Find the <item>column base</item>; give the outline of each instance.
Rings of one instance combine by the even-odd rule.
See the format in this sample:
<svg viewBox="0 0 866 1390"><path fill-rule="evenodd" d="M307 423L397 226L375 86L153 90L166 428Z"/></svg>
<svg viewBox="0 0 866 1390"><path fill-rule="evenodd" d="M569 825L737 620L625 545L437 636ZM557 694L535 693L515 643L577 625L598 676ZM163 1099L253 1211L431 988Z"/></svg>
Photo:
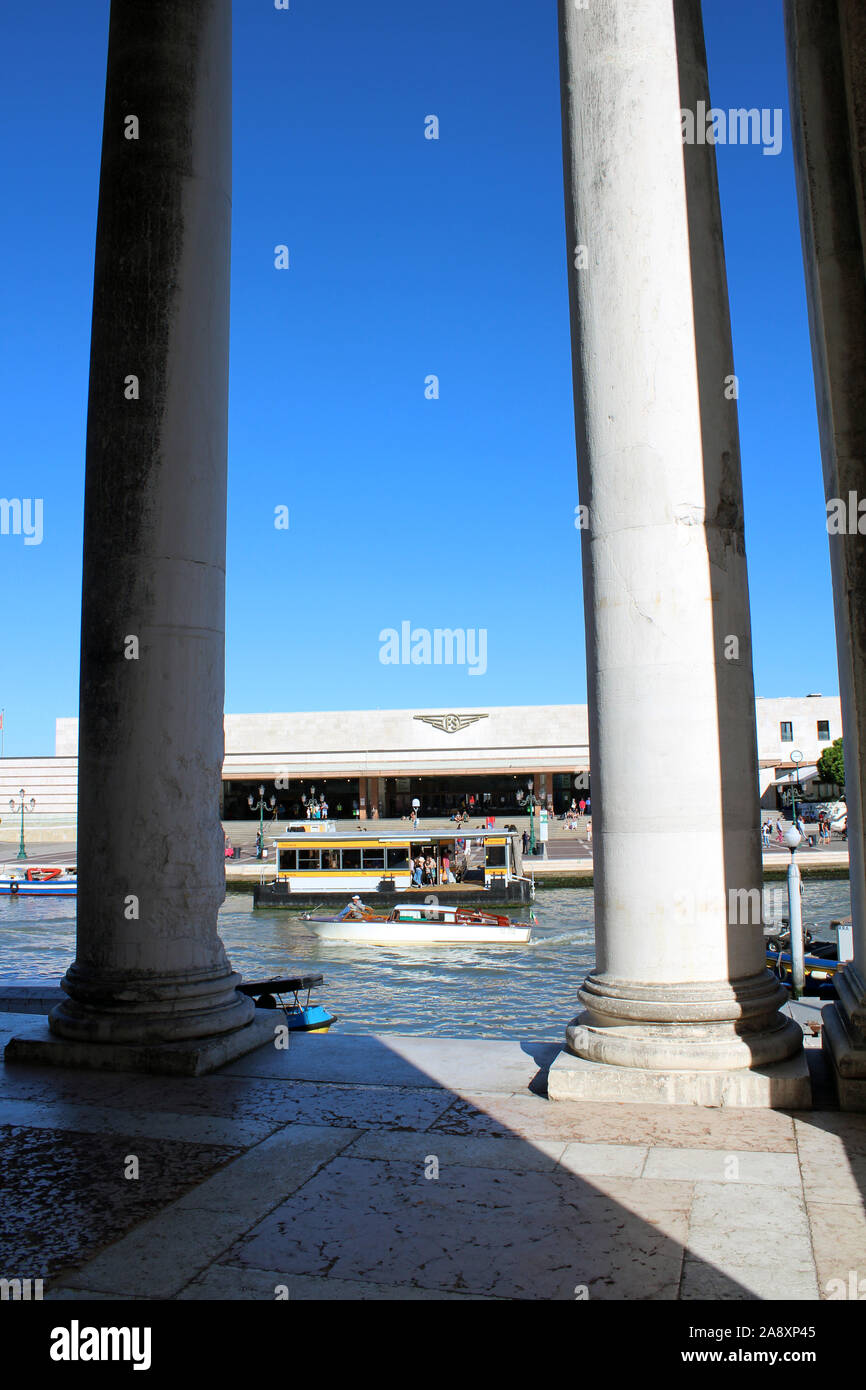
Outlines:
<svg viewBox="0 0 866 1390"><path fill-rule="evenodd" d="M806 1055L801 1049L798 1055L768 1066L714 1070L645 1069L602 1064L562 1051L551 1065L548 1077L548 1098L553 1101L578 1101L806 1110L812 1108L812 1091Z"/></svg>
<svg viewBox="0 0 866 1390"><path fill-rule="evenodd" d="M566 1029L566 1050L586 1061L628 1070L719 1072L773 1065L789 1059L802 1052L802 1030L791 1018L778 1014L771 1027L756 1033L738 1032L733 1024L658 1024L595 1026L588 1014L580 1014Z"/></svg>
<svg viewBox="0 0 866 1390"><path fill-rule="evenodd" d="M66 996L49 1014L49 1027L56 1036L71 1042L149 1046L206 1040L241 1029L252 1021L256 1009L252 1000L236 991L242 977L224 961L217 961L212 968L183 974L147 975L95 970L72 963L60 985Z"/></svg>
<svg viewBox="0 0 866 1390"><path fill-rule="evenodd" d="M285 1021L281 1011L258 1010L250 1023L230 1033L178 1042L159 1043L93 1042L61 1037L50 1031L47 1023L9 1041L4 1052L5 1062L106 1071L132 1072L179 1076L201 1076L217 1069L255 1049L274 1043L275 1028Z"/></svg>
<svg viewBox="0 0 866 1390"><path fill-rule="evenodd" d="M822 1010L822 1045L831 1065L840 1109L852 1111L866 1112L866 1038L857 1024L863 1017L862 994L854 987L860 983L852 967L848 966L834 978L840 1000L826 1005Z"/></svg>
<svg viewBox="0 0 866 1390"><path fill-rule="evenodd" d="M583 1009L566 1029L567 1050L588 1061L621 1068L668 1072L748 1070L780 1063L802 1052L802 1031L794 1021L779 1011L788 999L778 980L766 971L737 981L707 981L702 983L644 984L601 974L588 976L577 995Z"/></svg>

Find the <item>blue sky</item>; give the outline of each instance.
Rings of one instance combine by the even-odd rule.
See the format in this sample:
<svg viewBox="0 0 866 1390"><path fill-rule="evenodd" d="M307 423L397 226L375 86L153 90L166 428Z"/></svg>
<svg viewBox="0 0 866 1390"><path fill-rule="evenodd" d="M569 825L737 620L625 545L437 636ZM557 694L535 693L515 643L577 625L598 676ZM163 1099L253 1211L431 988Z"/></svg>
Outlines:
<svg viewBox="0 0 866 1390"><path fill-rule="evenodd" d="M227 711L490 705L584 701L585 673L568 321L554 0L367 0L293 0L287 13L262 0L235 3L235 135L227 611ZM0 706L6 707L6 756L53 752L54 716L77 714L81 526L92 274L108 17L108 0L45 0L37 6L7 6L0 17L0 101L4 164L1 496L44 498L43 544L0 535L3 606ZM757 146L718 146L740 412L757 694L766 696L838 691L827 540L787 106L781 0L704 0L712 98L717 107L782 107L786 114L782 153L767 158ZM407 620L415 627L487 629L487 672L473 679L465 667L382 665L378 632ZM291 269L274 270L274 246L290 247ZM426 115L440 117L440 140L424 140ZM274 507L289 507L289 530L274 529ZM424 399L429 374L440 377L440 399Z"/></svg>

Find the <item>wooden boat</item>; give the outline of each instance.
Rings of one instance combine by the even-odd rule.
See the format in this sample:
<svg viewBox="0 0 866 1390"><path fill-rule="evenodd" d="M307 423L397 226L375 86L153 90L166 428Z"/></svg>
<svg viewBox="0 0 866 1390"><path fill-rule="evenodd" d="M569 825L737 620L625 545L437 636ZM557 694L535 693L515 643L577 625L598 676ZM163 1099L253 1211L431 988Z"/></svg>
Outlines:
<svg viewBox="0 0 866 1390"><path fill-rule="evenodd" d="M238 987L238 991L253 998L257 1008L281 1009L285 1015L286 1025L290 1030L321 1033L326 1032L338 1019L322 1006L311 1004L311 990L323 984L323 975L304 976L283 978L260 982L243 982ZM282 994L291 994L292 1002L288 1003L283 1000ZM301 1004L300 995L306 990L306 1002Z"/></svg>
<svg viewBox="0 0 866 1390"><path fill-rule="evenodd" d="M362 918L345 918L302 916L304 923L321 939L331 942L351 942L372 945L440 944L471 945L482 943L517 944L530 942L532 923L514 922L508 917L487 911L420 904L395 907L386 915L377 915L368 908Z"/></svg>
<svg viewBox="0 0 866 1390"><path fill-rule="evenodd" d="M0 877L0 894L15 896L42 897L74 897L77 893L77 881L74 870L66 871L59 868L47 868L29 867L25 872L15 871L5 876Z"/></svg>

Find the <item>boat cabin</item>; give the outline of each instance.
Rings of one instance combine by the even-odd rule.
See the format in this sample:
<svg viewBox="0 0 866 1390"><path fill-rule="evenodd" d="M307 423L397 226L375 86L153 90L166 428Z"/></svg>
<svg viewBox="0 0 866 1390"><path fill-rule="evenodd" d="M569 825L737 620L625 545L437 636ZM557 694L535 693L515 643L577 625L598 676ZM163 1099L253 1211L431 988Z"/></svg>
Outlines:
<svg viewBox="0 0 866 1390"><path fill-rule="evenodd" d="M294 831L276 839L276 885L284 885L287 892L357 892L419 890L438 893L461 890L461 885L479 889L503 887L521 874L511 832L486 830L439 832L420 837L400 832L328 834Z"/></svg>

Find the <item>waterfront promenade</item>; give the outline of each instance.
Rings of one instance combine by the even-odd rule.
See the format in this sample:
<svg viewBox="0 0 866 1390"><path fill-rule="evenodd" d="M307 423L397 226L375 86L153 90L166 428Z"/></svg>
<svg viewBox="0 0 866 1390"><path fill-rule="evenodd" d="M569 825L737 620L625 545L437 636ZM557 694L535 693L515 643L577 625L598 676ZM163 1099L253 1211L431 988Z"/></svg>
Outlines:
<svg viewBox="0 0 866 1390"><path fill-rule="evenodd" d="M592 845L586 834L591 820L582 817L573 831L559 821L551 822L546 857L524 855L523 860L524 871L542 881L555 879L576 884L592 882ZM226 860L226 882L240 885L257 882L263 873L267 876L274 863L272 851L266 861L255 860L255 842L259 822L250 820L241 822L224 822L224 829L231 843L240 848L240 858ZM28 861L16 861L18 841L0 841L0 865L17 867L23 870L29 865L51 867L68 867L76 863L77 851L75 842L35 838L27 843ZM803 873L848 873L848 841L835 836L829 845L803 849L797 851L797 861ZM397 820L366 821L345 820L335 822L338 835L362 829L374 835L377 829L409 832L408 823ZM763 853L764 871L771 875L784 874L789 861L789 850L774 841ZM422 821L420 833L412 837L421 840L441 832L453 832L454 824L445 817ZM527 817L497 817L497 826L516 824L519 834L529 827ZM271 838L285 831L285 821L265 824L265 843L269 848ZM471 818L470 824L474 829L484 824L479 818Z"/></svg>
<svg viewBox="0 0 866 1390"><path fill-rule="evenodd" d="M44 1278L46 1299L380 1300L401 1299L805 1300L849 1296L851 1270L865 1274L866 1116L832 1110L820 1050L811 1045L819 1109L800 1113L681 1106L551 1102L544 1095L546 1072L559 1043L333 1035L293 1037L287 1052L267 1046L206 1077L186 1079L69 1071L8 1064L1 1069L0 1128L5 1194L0 1229L5 1277ZM0 1043L45 1023L38 1015L0 1014Z"/></svg>

